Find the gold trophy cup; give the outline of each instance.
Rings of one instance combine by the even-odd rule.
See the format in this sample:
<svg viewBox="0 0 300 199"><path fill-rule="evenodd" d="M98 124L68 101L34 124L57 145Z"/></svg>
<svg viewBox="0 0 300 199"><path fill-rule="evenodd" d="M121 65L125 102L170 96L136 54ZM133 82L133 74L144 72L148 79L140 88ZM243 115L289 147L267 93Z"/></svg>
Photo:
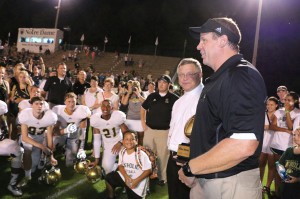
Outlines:
<svg viewBox="0 0 300 199"><path fill-rule="evenodd" d="M181 163L188 161L190 156L190 144L188 143L183 143L178 146L177 157L176 161L179 162L183 162ZM194 114L186 123L184 129L184 133L186 137L190 138L192 131L195 118L195 116Z"/></svg>

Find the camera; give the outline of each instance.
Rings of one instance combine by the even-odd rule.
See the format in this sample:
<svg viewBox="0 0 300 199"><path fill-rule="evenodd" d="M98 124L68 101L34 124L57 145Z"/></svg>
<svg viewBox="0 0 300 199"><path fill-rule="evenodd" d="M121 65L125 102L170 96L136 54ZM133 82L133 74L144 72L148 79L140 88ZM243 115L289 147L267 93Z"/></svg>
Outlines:
<svg viewBox="0 0 300 199"><path fill-rule="evenodd" d="M134 92L136 92L138 90L137 87L133 87L132 90Z"/></svg>

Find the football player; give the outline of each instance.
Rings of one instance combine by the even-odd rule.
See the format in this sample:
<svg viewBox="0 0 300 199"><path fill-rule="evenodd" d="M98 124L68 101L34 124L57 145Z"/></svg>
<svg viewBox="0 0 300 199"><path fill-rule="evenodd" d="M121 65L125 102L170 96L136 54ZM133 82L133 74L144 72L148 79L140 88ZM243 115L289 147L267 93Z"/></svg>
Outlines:
<svg viewBox="0 0 300 199"><path fill-rule="evenodd" d="M102 113L100 112L93 114L90 119L90 123L93 128L94 126L93 136L94 134L94 148L95 162L92 163L94 166L99 164L100 155L101 139L103 144L103 151L102 166L105 171L105 173L109 173L117 168L117 164L115 164L116 158L122 146L122 141L123 135L128 129L126 125L124 124L126 120L126 116L123 112L116 110L113 111L113 103L108 99L104 99L101 105L101 109Z"/></svg>
<svg viewBox="0 0 300 199"><path fill-rule="evenodd" d="M22 158L24 150L19 145L16 141L9 139L5 138L7 137L7 133L3 133L0 129L0 156L12 156L11 165L11 178L7 188L14 196L20 196L23 194L21 190L17 187L17 182L19 174L21 169L22 163ZM7 110L7 106L6 102L0 101L0 115L7 113L8 109Z"/></svg>
<svg viewBox="0 0 300 199"><path fill-rule="evenodd" d="M44 98L42 97L33 97L30 101L32 108L28 108L21 111L18 116L19 122L21 125L21 141L24 148L23 166L25 171L25 177L18 183L18 187L22 187L26 186L31 179L31 172L35 171L40 159L41 151L50 157L50 161L52 165L57 165L57 160L53 156L53 133L52 135L54 125L57 121L57 115L53 111L49 110L43 110ZM44 135L43 135L46 130L47 132L47 145L43 145Z"/></svg>
<svg viewBox="0 0 300 199"><path fill-rule="evenodd" d="M84 144L86 133L86 119L91 116L91 112L87 106L81 105L76 105L76 101L77 97L73 92L65 94L65 105L59 105L55 106L52 110L58 115L58 120L55 132L59 132L57 133L60 134L54 137L54 142L55 146L59 146L63 147L66 143L65 150L66 162L66 166L73 166L74 161L76 154L84 149Z"/></svg>

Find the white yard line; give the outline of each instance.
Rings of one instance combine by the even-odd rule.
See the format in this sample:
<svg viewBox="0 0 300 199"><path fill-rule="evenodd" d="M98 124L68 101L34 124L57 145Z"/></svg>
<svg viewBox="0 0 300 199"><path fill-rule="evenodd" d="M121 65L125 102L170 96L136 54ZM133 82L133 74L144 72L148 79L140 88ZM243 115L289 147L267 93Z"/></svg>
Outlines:
<svg viewBox="0 0 300 199"><path fill-rule="evenodd" d="M63 194L64 194L74 188L86 182L87 180L88 179L84 178L69 186L64 189L62 189L51 195L45 198L48 199L53 199L57 198Z"/></svg>

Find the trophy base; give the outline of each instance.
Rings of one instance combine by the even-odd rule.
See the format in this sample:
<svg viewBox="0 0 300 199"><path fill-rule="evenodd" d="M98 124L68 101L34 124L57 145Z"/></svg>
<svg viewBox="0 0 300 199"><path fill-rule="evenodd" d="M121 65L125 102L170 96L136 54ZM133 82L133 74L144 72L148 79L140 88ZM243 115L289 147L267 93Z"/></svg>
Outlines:
<svg viewBox="0 0 300 199"><path fill-rule="evenodd" d="M190 158L189 159L190 155L190 144L188 143L183 143L179 145L178 148L176 160L178 162L183 163L187 162Z"/></svg>

